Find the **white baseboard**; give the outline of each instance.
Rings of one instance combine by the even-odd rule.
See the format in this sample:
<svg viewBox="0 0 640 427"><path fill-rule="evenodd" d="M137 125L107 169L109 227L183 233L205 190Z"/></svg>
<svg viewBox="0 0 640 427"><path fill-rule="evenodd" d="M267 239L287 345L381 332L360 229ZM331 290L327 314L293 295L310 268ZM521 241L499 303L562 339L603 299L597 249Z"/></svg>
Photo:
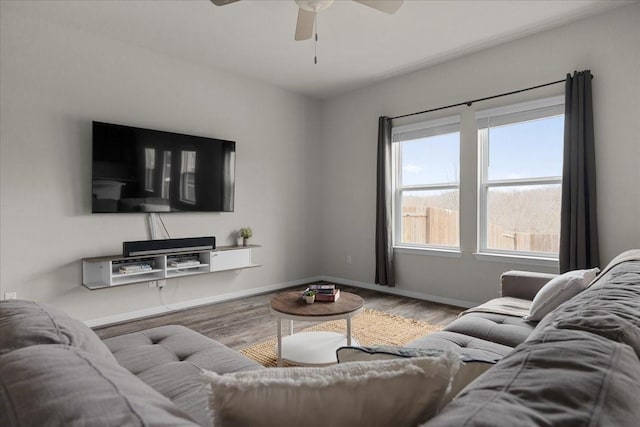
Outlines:
<svg viewBox="0 0 640 427"><path fill-rule="evenodd" d="M339 283L389 294L398 295L423 300L465 308L471 308L479 303L436 296L424 293L377 285L324 275L320 275L283 283L270 285L239 291L165 305L84 321L86 325L93 328L110 324L133 320L183 309L214 303L226 301L257 295L321 280Z"/></svg>
<svg viewBox="0 0 640 427"><path fill-rule="evenodd" d="M219 302L227 301L261 294L300 285L314 281L323 280L321 276L316 276L298 280L239 291L186 301L129 312L111 316L87 320L83 322L91 328L116 323L127 321L188 308Z"/></svg>
<svg viewBox="0 0 640 427"><path fill-rule="evenodd" d="M454 299L432 295L420 292L405 290L395 287L391 287L383 286L361 282L335 277L323 275L317 280L321 280L340 283L355 287L363 288L380 292L434 302L458 307L469 308L477 306L480 303Z"/></svg>

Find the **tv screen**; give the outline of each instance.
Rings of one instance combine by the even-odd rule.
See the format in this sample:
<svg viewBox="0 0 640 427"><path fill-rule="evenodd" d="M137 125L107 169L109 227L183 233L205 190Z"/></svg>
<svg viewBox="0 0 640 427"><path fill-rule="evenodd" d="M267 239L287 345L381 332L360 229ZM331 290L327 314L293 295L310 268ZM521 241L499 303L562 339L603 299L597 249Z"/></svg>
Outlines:
<svg viewBox="0 0 640 427"><path fill-rule="evenodd" d="M235 164L235 142L93 121L92 182L92 213L203 211L210 212L230 212L234 210Z"/></svg>

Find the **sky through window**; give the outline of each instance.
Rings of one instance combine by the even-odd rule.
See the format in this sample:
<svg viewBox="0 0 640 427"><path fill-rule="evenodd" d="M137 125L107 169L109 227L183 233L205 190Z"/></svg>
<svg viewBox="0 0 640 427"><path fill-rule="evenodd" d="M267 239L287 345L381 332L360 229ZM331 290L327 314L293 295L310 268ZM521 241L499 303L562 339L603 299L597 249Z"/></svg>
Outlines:
<svg viewBox="0 0 640 427"><path fill-rule="evenodd" d="M492 127L489 136L489 157L491 161L489 168L489 180L558 176L562 176L562 162L564 115L559 115L541 119L501 126ZM459 132L446 134L402 142L402 185L440 184L459 182Z"/></svg>

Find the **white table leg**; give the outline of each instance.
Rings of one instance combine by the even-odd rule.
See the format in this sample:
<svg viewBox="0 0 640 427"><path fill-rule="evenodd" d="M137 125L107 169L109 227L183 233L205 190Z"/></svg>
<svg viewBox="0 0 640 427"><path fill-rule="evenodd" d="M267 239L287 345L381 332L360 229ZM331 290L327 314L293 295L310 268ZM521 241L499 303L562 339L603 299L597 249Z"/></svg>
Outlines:
<svg viewBox="0 0 640 427"><path fill-rule="evenodd" d="M282 366L282 325L281 318L278 317L277 320L277 366Z"/></svg>
<svg viewBox="0 0 640 427"><path fill-rule="evenodd" d="M347 346L351 346L352 344L352 331L351 322L351 318L350 316L346 318L347 322Z"/></svg>
<svg viewBox="0 0 640 427"><path fill-rule="evenodd" d="M292 335L294 332L294 322L293 320L289 320L289 335Z"/></svg>

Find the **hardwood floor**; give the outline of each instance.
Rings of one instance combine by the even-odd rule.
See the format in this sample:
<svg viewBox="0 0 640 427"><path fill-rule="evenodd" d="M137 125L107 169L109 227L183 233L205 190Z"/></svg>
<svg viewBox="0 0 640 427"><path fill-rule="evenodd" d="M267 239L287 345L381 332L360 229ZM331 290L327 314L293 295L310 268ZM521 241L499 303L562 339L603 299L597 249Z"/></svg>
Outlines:
<svg viewBox="0 0 640 427"><path fill-rule="evenodd" d="M172 324L184 325L237 350L267 340L275 335L275 320L270 312L269 305L271 298L281 291L229 301L201 306L131 321L95 328L94 330L102 339L154 327ZM432 324L445 326L456 318L457 314L465 309L411 298L393 295L371 290L340 285L341 290L358 294L365 299L365 308L383 311L427 322ZM305 286L291 288L290 290L303 290ZM307 325L297 322L296 329Z"/></svg>

